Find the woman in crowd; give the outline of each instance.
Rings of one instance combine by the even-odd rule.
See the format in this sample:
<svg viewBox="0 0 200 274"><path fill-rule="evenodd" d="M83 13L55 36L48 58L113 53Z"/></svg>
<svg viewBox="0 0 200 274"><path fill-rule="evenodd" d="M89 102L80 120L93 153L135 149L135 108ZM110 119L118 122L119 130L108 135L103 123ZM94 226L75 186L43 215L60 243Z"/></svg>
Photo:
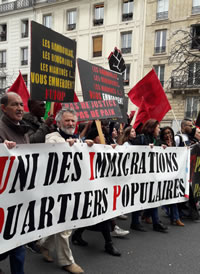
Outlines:
<svg viewBox="0 0 200 274"><path fill-rule="evenodd" d="M174 133L172 128L167 126L167 127L162 128L162 129L160 133L160 139L162 143L170 147L176 146L176 145L174 137ZM166 208L167 212L169 212L169 215L171 220L171 224L175 224L178 226L184 226L184 224L185 223L181 222L178 209L177 204L172 204L168 206L163 207Z"/></svg>
<svg viewBox="0 0 200 274"><path fill-rule="evenodd" d="M142 128L142 132L141 130L142 135L139 135L138 138L136 138L140 145L150 145L150 147L157 146L161 145L161 143L159 139L158 139L160 132L160 126L158 121L154 119L150 119L146 121ZM153 225L153 228L155 231L167 233L167 228L159 219L158 212L158 208L152 208L145 210L144 216L151 216Z"/></svg>
<svg viewBox="0 0 200 274"><path fill-rule="evenodd" d="M135 129L131 126L130 126L125 129L123 134L120 140L119 139L119 144L124 145L129 145L127 146L139 144L138 139L136 137L136 133ZM144 227L141 224L139 220L140 214L141 216L141 211L134 211L136 212L132 212L131 227L130 225L131 229L133 229L138 231L145 232L146 231Z"/></svg>

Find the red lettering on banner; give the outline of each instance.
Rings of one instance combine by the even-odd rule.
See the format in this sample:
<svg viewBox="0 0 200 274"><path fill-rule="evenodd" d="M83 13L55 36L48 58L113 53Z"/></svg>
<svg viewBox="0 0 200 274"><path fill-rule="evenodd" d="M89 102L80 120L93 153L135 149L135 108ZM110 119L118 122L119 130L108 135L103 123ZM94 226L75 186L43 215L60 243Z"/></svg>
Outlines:
<svg viewBox="0 0 200 274"><path fill-rule="evenodd" d="M58 90L48 89L46 88L45 94L45 98L47 101L50 100L56 101L63 102L66 94L65 93L65 92Z"/></svg>
<svg viewBox="0 0 200 274"><path fill-rule="evenodd" d="M121 191L121 187L118 185L119 186L114 186L114 190L113 201L113 211L116 210L116 203L117 199L120 195Z"/></svg>
<svg viewBox="0 0 200 274"><path fill-rule="evenodd" d="M90 180L94 180L94 176L93 163L94 158L95 154L95 152L91 152L89 153L90 159L90 165L91 175Z"/></svg>
<svg viewBox="0 0 200 274"><path fill-rule="evenodd" d="M98 92L94 92L90 90L89 93L91 99L102 100L101 94Z"/></svg>
<svg viewBox="0 0 200 274"><path fill-rule="evenodd" d="M3 193L7 186L8 181L10 174L13 164L14 160L15 160L15 156L11 156L10 159L10 161L6 176L5 181L4 179L4 184L2 183L2 179L6 163L9 157L0 157L0 194Z"/></svg>
<svg viewBox="0 0 200 274"><path fill-rule="evenodd" d="M94 118L97 117L98 119L99 115L98 110L91 110L90 112L92 117Z"/></svg>

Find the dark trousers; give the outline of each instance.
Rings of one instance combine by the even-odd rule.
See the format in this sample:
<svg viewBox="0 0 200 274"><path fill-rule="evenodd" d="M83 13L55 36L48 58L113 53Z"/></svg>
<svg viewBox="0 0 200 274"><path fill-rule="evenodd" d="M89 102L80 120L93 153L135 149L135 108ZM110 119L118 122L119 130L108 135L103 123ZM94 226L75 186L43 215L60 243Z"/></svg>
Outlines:
<svg viewBox="0 0 200 274"><path fill-rule="evenodd" d="M0 260L4 260L7 256L9 256L10 262L10 266L11 274L24 274L24 268L25 252L25 248L22 246L21 246L14 249L2 254L0 254Z"/></svg>
<svg viewBox="0 0 200 274"><path fill-rule="evenodd" d="M105 243L109 243L113 241L112 240L110 233L111 229L111 222L110 220L106 220L106 221L99 223L95 225L81 228L79 228L74 232L76 236L81 236L85 229L86 230L97 231L101 232L104 238L105 242Z"/></svg>

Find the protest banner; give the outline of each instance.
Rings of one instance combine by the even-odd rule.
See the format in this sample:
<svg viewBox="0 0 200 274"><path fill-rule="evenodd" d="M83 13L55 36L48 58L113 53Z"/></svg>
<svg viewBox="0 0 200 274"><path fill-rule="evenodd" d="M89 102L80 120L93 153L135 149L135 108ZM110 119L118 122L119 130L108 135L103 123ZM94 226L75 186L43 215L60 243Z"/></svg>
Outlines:
<svg viewBox="0 0 200 274"><path fill-rule="evenodd" d="M74 95L76 54L76 42L42 25L32 21L31 24L31 67L30 86L31 98L36 100L56 102L73 102Z"/></svg>
<svg viewBox="0 0 200 274"><path fill-rule="evenodd" d="M197 145L193 145L191 151L191 156L190 173L190 180L192 184L193 196L196 201L199 201L200 199L200 144L195 144Z"/></svg>
<svg viewBox="0 0 200 274"><path fill-rule="evenodd" d="M156 207L166 204L184 202L189 192L189 163L190 151L186 148L170 148L164 149L160 147L132 146L118 146L114 149L107 145L94 145L90 147L83 143L74 144L71 148L67 142L59 144L42 144L20 145L9 151L4 144L0 144L0 239L1 253L21 245L65 230L92 225L125 213Z"/></svg>
<svg viewBox="0 0 200 274"><path fill-rule="evenodd" d="M106 101L88 101L72 103L66 103L65 102L64 107L74 109L76 112L78 119L78 121L85 121L90 120L114 118L118 117L122 117L122 115L118 104L117 101L113 100L108 100Z"/></svg>
<svg viewBox="0 0 200 274"><path fill-rule="evenodd" d="M124 123L127 118L126 113L124 107L124 95L123 80L122 75L112 71L103 68L97 65L95 65L79 58L77 59L79 71L84 101L105 100L116 100L120 107L122 114Z"/></svg>

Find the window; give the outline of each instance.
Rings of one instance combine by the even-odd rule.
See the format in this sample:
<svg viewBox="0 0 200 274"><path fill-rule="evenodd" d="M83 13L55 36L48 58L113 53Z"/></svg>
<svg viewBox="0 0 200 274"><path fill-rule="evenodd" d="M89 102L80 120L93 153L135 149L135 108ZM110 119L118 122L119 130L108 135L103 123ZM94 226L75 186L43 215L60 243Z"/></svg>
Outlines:
<svg viewBox="0 0 200 274"><path fill-rule="evenodd" d="M126 64L126 69L123 73L122 76L123 74L123 82L124 86L128 86L129 85L130 73L130 64Z"/></svg>
<svg viewBox="0 0 200 274"><path fill-rule="evenodd" d="M76 29L76 10L69 10L71 11L67 11L67 30L72 30Z"/></svg>
<svg viewBox="0 0 200 274"><path fill-rule="evenodd" d="M200 0L193 0L192 13L193 14L195 14L200 13Z"/></svg>
<svg viewBox="0 0 200 274"><path fill-rule="evenodd" d="M28 65L28 47L23 47L25 48L21 48L21 65Z"/></svg>
<svg viewBox="0 0 200 274"><path fill-rule="evenodd" d="M192 28L192 43L191 48L194 49L200 49L200 25L193 25Z"/></svg>
<svg viewBox="0 0 200 274"><path fill-rule="evenodd" d="M165 65L155 65L154 68L157 75L160 81L162 86L164 86L164 75Z"/></svg>
<svg viewBox="0 0 200 274"><path fill-rule="evenodd" d="M5 68L6 66L6 50L2 50L4 51L0 51L0 68Z"/></svg>
<svg viewBox="0 0 200 274"><path fill-rule="evenodd" d="M185 116L185 117L189 118L193 118L195 119L197 117L199 109L199 98L197 97L187 97L186 100Z"/></svg>
<svg viewBox="0 0 200 274"><path fill-rule="evenodd" d="M8 40L7 39L7 25L5 24L0 24L0 42Z"/></svg>
<svg viewBox="0 0 200 274"><path fill-rule="evenodd" d="M167 30L159 30L155 32L155 47L154 52L157 53L162 53L166 52L166 36Z"/></svg>
<svg viewBox="0 0 200 274"><path fill-rule="evenodd" d="M101 4L95 5L94 8L94 18L93 22L94 26L101 25L103 24L104 18L104 5L103 3Z"/></svg>
<svg viewBox="0 0 200 274"><path fill-rule="evenodd" d="M0 77L0 90L4 90L6 87L6 77Z"/></svg>
<svg viewBox="0 0 200 274"><path fill-rule="evenodd" d="M131 53L131 49L132 37L132 32L125 32L121 34L121 52L124 53Z"/></svg>
<svg viewBox="0 0 200 274"><path fill-rule="evenodd" d="M22 75L24 81L27 87L28 81L28 75L26 74L24 75Z"/></svg>
<svg viewBox="0 0 200 274"><path fill-rule="evenodd" d="M50 14L48 15L44 15L43 18L43 25L49 28L52 28L52 15Z"/></svg>
<svg viewBox="0 0 200 274"><path fill-rule="evenodd" d="M188 85L192 85L195 86L200 85L200 62L195 62L197 63L190 63L189 66L188 82Z"/></svg>
<svg viewBox="0 0 200 274"><path fill-rule="evenodd" d="M97 37L93 37L93 57L97 57L102 56L102 44L103 36L95 36Z"/></svg>
<svg viewBox="0 0 200 274"><path fill-rule="evenodd" d="M168 0L157 0L157 12L156 19L159 20L167 19L168 17Z"/></svg>
<svg viewBox="0 0 200 274"><path fill-rule="evenodd" d="M123 0L122 13L122 21L125 21L132 20L133 16L133 0Z"/></svg>
<svg viewBox="0 0 200 274"><path fill-rule="evenodd" d="M28 22L29 24L28 20L22 20L21 23L21 38L25 38L28 37Z"/></svg>

